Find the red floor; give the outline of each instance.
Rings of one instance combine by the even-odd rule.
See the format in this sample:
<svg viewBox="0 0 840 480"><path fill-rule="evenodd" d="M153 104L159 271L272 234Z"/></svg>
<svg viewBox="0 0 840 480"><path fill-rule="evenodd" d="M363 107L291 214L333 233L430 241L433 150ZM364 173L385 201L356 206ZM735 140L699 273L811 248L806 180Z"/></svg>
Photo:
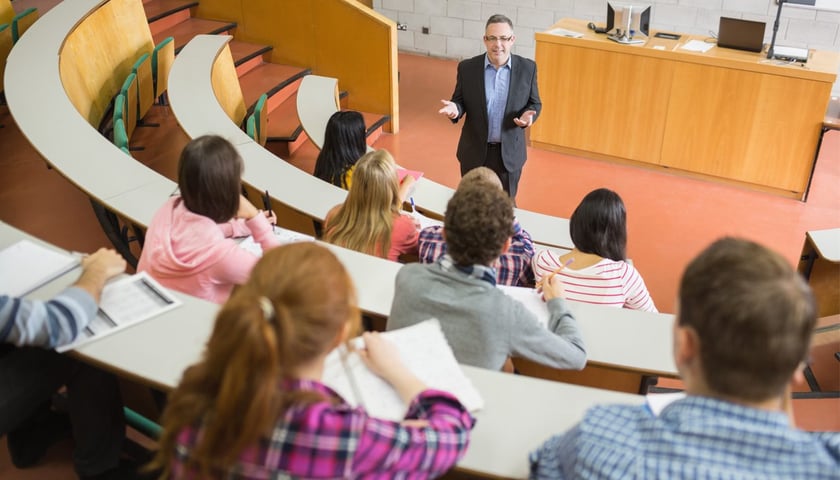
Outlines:
<svg viewBox="0 0 840 480"><path fill-rule="evenodd" d="M740 188L649 170L530 149L517 200L520 207L568 218L578 201L588 192L599 187L613 188L623 197L628 209L629 235L628 253L644 278L659 310L673 313L677 282L686 263L711 241L726 234L754 239L782 253L792 263L796 263L807 230L840 227L840 132L826 134L807 203ZM90 252L107 241L93 218L87 199L57 173L46 169L42 160L20 134L5 106L0 111L0 204L0 219L65 248ZM460 176L454 154L460 127L437 115L440 99L448 98L454 85L455 62L411 55L400 55L400 99L401 131L396 135L383 135L376 146L389 149L403 166L424 171L427 177L454 187ZM158 133L148 129L138 130L138 136L168 137L169 146L136 154L139 160L171 176L178 144L185 139L167 112L158 112L165 122ZM809 428L840 425L840 401L833 400L817 408L815 402L797 406L797 421ZM4 448L0 447L0 479L73 478L65 464L63 474L40 468L23 474L10 467ZM311 172L316 150L307 144L288 160Z"/></svg>

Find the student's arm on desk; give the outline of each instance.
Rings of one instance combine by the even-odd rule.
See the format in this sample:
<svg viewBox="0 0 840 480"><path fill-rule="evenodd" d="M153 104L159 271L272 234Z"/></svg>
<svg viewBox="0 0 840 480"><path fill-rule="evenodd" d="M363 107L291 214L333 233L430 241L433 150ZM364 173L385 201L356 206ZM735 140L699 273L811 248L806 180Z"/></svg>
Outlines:
<svg viewBox="0 0 840 480"><path fill-rule="evenodd" d="M565 300L559 297L551 299L547 303L550 315L547 329L542 326L534 315L521 302L515 301L514 312L512 316L510 347L513 356L525 358L544 365L556 368L581 370L586 364L586 352L581 333L573 315L566 305Z"/></svg>

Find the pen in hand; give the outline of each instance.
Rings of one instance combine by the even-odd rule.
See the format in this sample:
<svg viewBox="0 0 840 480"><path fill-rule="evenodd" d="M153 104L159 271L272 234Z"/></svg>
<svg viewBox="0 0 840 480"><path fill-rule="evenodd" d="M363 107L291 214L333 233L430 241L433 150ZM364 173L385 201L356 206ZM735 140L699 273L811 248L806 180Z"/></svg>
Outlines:
<svg viewBox="0 0 840 480"><path fill-rule="evenodd" d="M271 204L271 198L267 189L263 196L263 204L269 218L273 215L273 212ZM272 231L276 232L276 224L272 224Z"/></svg>

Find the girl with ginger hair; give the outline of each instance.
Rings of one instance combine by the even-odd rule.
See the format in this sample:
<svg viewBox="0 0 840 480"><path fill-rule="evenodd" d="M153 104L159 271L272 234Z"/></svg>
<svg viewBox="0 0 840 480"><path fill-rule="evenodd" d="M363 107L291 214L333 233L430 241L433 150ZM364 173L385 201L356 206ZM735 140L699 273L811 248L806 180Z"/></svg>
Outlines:
<svg viewBox="0 0 840 480"><path fill-rule="evenodd" d="M371 418L361 407L353 408L321 381L326 355L358 329L359 317L353 284L342 264L327 248L313 243L298 243L268 251L254 268L250 280L235 292L220 311L202 360L185 371L182 381L170 398L162 419L163 430L159 450L152 466L163 469L162 479L219 478L229 479L390 477L409 473L415 478L434 477L450 469L465 452L473 419L452 394L429 389L404 367L394 346L373 332L364 334L366 349L360 353L369 367L392 385L409 407L403 423Z"/></svg>

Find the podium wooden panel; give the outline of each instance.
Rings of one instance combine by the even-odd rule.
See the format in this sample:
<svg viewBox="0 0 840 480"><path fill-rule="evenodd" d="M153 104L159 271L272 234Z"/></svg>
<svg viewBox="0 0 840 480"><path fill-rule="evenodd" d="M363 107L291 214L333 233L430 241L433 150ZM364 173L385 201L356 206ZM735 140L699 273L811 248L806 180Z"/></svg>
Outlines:
<svg viewBox="0 0 840 480"><path fill-rule="evenodd" d="M692 175L748 186L799 199L807 192L821 125L840 62L840 53L814 50L805 66L767 61L763 54L714 47L706 53L689 52L678 47L688 41L704 39L684 34L678 41L651 37L645 45L620 45L587 29L584 20L563 19L554 26L583 33L583 38L574 38L542 32L536 34L536 57L543 108L540 119L531 129L533 146L595 158L666 168Z"/></svg>

